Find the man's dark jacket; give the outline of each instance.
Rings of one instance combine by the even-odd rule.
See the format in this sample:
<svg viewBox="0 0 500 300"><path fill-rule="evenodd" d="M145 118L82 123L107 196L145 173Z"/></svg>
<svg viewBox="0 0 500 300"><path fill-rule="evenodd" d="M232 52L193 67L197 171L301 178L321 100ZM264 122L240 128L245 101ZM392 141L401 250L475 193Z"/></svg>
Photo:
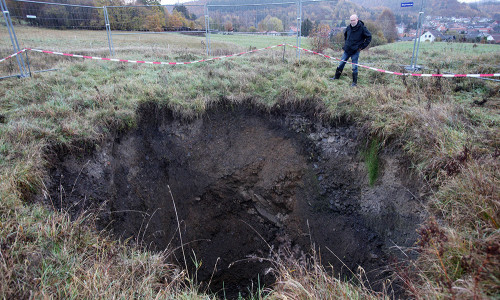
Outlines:
<svg viewBox="0 0 500 300"><path fill-rule="evenodd" d="M350 25L348 25L344 33L345 41L344 47L342 49L348 53L348 54L352 55L358 51L363 49L367 47L371 41L372 36L368 29L367 29L362 21L358 20L357 25L353 27Z"/></svg>

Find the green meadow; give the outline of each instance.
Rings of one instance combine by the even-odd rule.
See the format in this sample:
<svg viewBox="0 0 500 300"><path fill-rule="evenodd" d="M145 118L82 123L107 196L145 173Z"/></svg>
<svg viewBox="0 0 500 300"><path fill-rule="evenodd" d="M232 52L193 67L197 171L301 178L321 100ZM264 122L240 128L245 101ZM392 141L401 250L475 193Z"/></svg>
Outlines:
<svg viewBox="0 0 500 300"><path fill-rule="evenodd" d="M420 255L395 273L411 299L483 299L496 297L500 290L500 167L499 158L500 136L500 82L468 78L433 78L399 77L360 68L358 88L352 88L348 65L340 81L328 80L335 73L336 61L303 52L297 59L295 48L273 49L217 61L188 65L143 65L91 60L28 52L31 70L58 69L50 72L33 73L32 77L0 80L0 255L0 298L136 298L215 299L180 267L166 262L170 251L158 253L147 251L137 245L112 239L108 233L95 231L95 216L87 216L72 220L68 214L32 201L33 195L44 192L44 179L47 175L46 150L56 145L72 146L84 143L98 144L111 131L133 129L136 125L136 110L141 103L153 102L173 110L181 116L198 117L211 105L227 99L236 103L250 100L270 108L278 103L303 103L314 100L324 102L330 120L349 120L364 130L373 142L366 159L376 163L376 148L395 147L403 152L411 170L428 188L431 196L426 204L427 219L419 229L420 241L414 246ZM354 282L346 282L329 274L315 258L307 264L296 261L276 261L277 284L252 294L254 299L387 299L391 296ZM425 67L424 72L477 73L500 73L500 49L498 45L436 43L421 43L418 63ZM178 34L118 36L113 38L117 58L153 61L190 61L206 58L205 38ZM16 27L21 47L35 48L79 54L109 57L105 31L65 31ZM211 35L212 56L225 55L285 43L295 44L297 38L227 35ZM361 53L360 62L383 69L398 71L410 61L413 43L395 43L372 48ZM17 62L12 59L0 63L0 76L16 74ZM0 57L13 53L8 36L1 31ZM327 49L326 54L340 58L340 52ZM303 37L302 47L311 47Z"/></svg>

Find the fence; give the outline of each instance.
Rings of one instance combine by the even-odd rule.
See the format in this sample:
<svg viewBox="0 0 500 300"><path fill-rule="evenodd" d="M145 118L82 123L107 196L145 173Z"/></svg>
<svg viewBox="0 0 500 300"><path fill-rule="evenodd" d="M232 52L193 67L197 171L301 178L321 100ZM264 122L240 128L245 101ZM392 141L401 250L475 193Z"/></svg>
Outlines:
<svg viewBox="0 0 500 300"><path fill-rule="evenodd" d="M334 13L337 0L300 0L277 3L253 3L233 5L192 5L188 4L178 5L139 5L93 6L94 1L90 0L88 5L61 3L50 3L32 0L0 0L4 17L5 27L9 33L15 53L20 50L20 45L27 47L41 46L50 50L60 51L62 47L72 46L82 51L88 50L99 51L108 50L110 56L115 56L116 52L131 47L130 41L147 40L149 36L154 36L155 42L162 47L168 42L162 43L162 36L176 33L203 36L205 41L200 43L207 56L213 54L212 39L219 41L229 40L233 35L248 36L251 40L251 35L262 34L283 39L278 42L296 43L297 47L301 46L301 35L302 20L314 14L314 19L318 19L318 14L323 14L320 18L321 22L331 25L339 22ZM31 35L35 28L59 29L53 33L65 41L58 41L53 37L39 37L38 41L26 36ZM27 75L26 68L23 64L23 55L18 56L20 76ZM18 36L14 31L14 26L18 32ZM297 57L301 52L297 50ZM16 39L20 36L20 42Z"/></svg>

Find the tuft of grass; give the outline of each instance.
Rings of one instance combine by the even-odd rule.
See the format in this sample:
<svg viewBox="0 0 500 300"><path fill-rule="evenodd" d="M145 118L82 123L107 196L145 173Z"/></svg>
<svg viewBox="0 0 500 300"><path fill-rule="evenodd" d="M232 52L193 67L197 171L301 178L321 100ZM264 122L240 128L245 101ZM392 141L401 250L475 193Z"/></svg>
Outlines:
<svg viewBox="0 0 500 300"><path fill-rule="evenodd" d="M314 251L310 258L301 257L301 259L293 258L293 256L288 250L283 250L283 257L274 257L273 262L277 276L277 281L269 295L269 299L373 299L389 299L390 297L384 292L375 292L365 285L364 270L360 268L358 273L354 275L352 279L348 281L343 280L332 275L333 270L329 271L322 266L316 253Z"/></svg>
<svg viewBox="0 0 500 300"><path fill-rule="evenodd" d="M379 171L379 158L378 154L380 146L380 143L377 138L373 138L366 149L362 153L363 158L364 156L365 163L368 173L369 182L370 186L373 186L375 182L378 177Z"/></svg>
<svg viewBox="0 0 500 300"><path fill-rule="evenodd" d="M0 296L7 299L11 295L22 297L93 298L97 297L108 298L172 298L179 294L183 294L185 298L194 299L200 298L202 294L187 284L186 273L178 267L167 263L170 252L150 253L135 246L113 240L103 233L96 235L93 224L96 217L91 214L85 214L72 221L66 213L50 211L36 203L16 210L15 220L9 222L4 219L0 231L0 243L2 247L2 272L0 272Z"/></svg>

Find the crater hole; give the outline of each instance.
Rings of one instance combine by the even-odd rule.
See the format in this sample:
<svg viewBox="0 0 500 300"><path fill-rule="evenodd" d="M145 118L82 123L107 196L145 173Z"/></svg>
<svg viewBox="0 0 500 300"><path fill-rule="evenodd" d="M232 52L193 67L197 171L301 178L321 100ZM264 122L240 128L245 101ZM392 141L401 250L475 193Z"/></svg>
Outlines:
<svg viewBox="0 0 500 300"><path fill-rule="evenodd" d="M196 272L199 281L210 285L210 290L230 298L245 294L258 283L269 287L275 281L268 258L286 248L288 254L299 258L310 253L313 246L317 250L324 265L332 265L337 272L347 276L359 266L364 267L374 288L391 272L387 267L392 257L402 255L394 246L412 246L416 239L415 228L421 222L419 189L405 166L404 158L395 149L380 152L381 172L374 185L370 187L361 152L363 143L355 124L326 124L307 113L291 109L276 110L269 114L251 105L221 105L210 109L200 117L188 121L175 117L171 111L150 103L138 108L138 127L126 133L117 133L90 151L75 153L62 149L56 151L47 185L50 192L45 201L69 210L75 216L88 209L100 208L99 227L111 230L117 238L134 240L154 250L174 249L172 259L184 266L180 245L180 235L190 273Z"/></svg>

